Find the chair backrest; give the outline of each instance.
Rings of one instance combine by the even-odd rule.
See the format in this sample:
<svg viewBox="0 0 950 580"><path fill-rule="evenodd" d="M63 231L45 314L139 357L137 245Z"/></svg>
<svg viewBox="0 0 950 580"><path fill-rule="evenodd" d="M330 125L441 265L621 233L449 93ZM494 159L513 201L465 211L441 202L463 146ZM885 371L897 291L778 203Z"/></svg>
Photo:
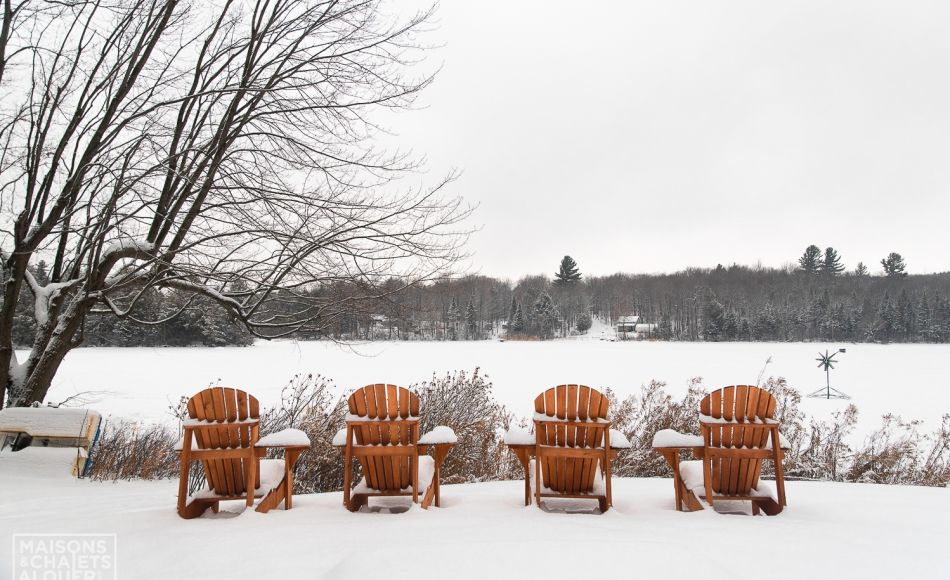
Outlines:
<svg viewBox="0 0 950 580"><path fill-rule="evenodd" d="M703 428L704 447L717 449L717 454L707 453L707 460L711 462L712 487L715 492L727 495L742 495L757 487L763 460L751 450L761 450L769 444L770 428L775 426L776 399L770 392L755 386L738 385L719 389L704 397L700 404L700 423Z"/></svg>
<svg viewBox="0 0 950 580"><path fill-rule="evenodd" d="M199 449L246 449L256 444L255 435L258 431L253 424L240 422L260 418L258 399L241 390L221 387L212 387L201 391L189 399L187 406L189 418L194 420L223 423L220 427L194 429L194 439ZM236 496L245 493L245 467L241 458L203 460L205 475L210 488L221 495ZM255 486L259 485L259 474Z"/></svg>
<svg viewBox="0 0 950 580"><path fill-rule="evenodd" d="M536 423L536 439L541 445L562 447L599 448L604 446L604 428L590 428L592 423L606 422L609 402L607 397L597 390L584 385L557 385L546 390L535 399L536 419L553 422ZM590 493L594 488L598 463L597 459L564 457L560 458L540 458L542 479L546 488L561 493Z"/></svg>
<svg viewBox="0 0 950 580"><path fill-rule="evenodd" d="M403 421L419 418L420 412L419 396L403 387L389 384L368 385L353 392L348 400L349 412L354 418L373 421L359 424L354 430L357 444L364 445L415 444L418 430Z"/></svg>
<svg viewBox="0 0 950 580"><path fill-rule="evenodd" d="M420 403L418 395L403 387L387 384L368 385L353 392L347 401L350 414L348 421L356 421L353 431L357 445L387 445L416 446L419 436ZM359 455L358 459L368 488L384 492L398 492L412 486L411 461L408 455L381 455L375 456Z"/></svg>

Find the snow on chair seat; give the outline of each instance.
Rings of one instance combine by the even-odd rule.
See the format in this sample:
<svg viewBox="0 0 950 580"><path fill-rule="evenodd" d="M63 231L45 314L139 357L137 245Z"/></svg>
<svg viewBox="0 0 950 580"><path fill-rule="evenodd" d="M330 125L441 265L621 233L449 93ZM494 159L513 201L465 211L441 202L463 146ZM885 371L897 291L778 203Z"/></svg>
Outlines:
<svg viewBox="0 0 950 580"><path fill-rule="evenodd" d="M355 390L348 399L348 412L345 429L334 435L333 445L339 448L344 457L344 505L352 511L357 511L373 496L409 496L426 510L434 499L436 507L440 505L440 467L458 439L449 427L439 427L420 437L421 416L418 396L405 388L389 384L374 384ZM352 490L352 461L358 460L364 479ZM426 455L430 446L434 451L433 458Z"/></svg>
<svg viewBox="0 0 950 580"><path fill-rule="evenodd" d="M702 460L692 460L679 463L680 474L682 478L684 486L691 491L701 496L705 493L705 486ZM748 495L755 497L767 498L775 500L775 495L770 489L775 487L759 480L756 487L751 488L747 491ZM719 492L714 492L714 497L719 497L725 499L729 497Z"/></svg>
<svg viewBox="0 0 950 580"><path fill-rule="evenodd" d="M179 450L181 465L178 501L178 514L187 519L198 517L209 507L216 511L221 500L244 499L248 507L252 506L256 497L264 497L257 505L256 512L267 512L283 501L285 509L292 508L293 468L300 454L310 446L309 440L301 430L289 429L261 439L259 403L256 398L241 390L214 386L199 392L189 400L187 405L188 419L183 423L184 433ZM188 498L190 465L192 461L202 461L208 488ZM268 448L284 448L284 458L280 460L262 460Z"/></svg>

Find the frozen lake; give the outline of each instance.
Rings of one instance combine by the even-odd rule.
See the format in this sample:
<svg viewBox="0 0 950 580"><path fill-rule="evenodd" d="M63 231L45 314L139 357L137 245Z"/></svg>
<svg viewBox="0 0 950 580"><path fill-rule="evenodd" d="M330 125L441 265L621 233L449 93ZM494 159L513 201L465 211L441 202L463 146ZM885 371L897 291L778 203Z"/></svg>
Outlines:
<svg viewBox="0 0 950 580"><path fill-rule="evenodd" d="M832 385L850 395L860 411L859 431L866 432L878 427L878 417L890 411L907 419L922 419L927 432L939 424L941 415L950 411L950 345L899 345L792 343L697 343L577 341L562 340L542 342L372 342L349 347L325 342L264 341L248 348L79 348L67 356L48 399L56 402L78 391L108 391L93 407L117 416L149 420L167 420L167 405L181 395L190 395L211 383L243 388L255 394L266 406L278 398L280 390L295 373L319 373L334 380L341 394L350 389L378 381L407 385L447 371L480 368L493 381L495 397L515 413L529 415L535 394L558 383L575 382L599 388L611 387L621 395L634 393L652 379L665 381L671 394L682 394L690 377L701 376L707 388L735 384L754 384L768 357L772 358L764 376L784 376L792 386L806 394L824 385L824 375L815 362L819 350L847 347L832 375ZM844 401L807 399L802 404L806 411L819 417L845 406Z"/></svg>

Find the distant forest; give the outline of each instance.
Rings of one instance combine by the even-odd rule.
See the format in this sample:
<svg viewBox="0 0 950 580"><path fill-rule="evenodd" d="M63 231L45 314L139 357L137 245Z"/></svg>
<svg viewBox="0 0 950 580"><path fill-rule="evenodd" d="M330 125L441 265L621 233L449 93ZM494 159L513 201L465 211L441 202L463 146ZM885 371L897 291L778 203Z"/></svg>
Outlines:
<svg viewBox="0 0 950 580"><path fill-rule="evenodd" d="M731 265L707 269L693 268L670 274L583 276L577 263L567 255L553 276L525 276L516 282L485 276L468 276L395 292L389 298L354 304L350 312L329 316L318 331L294 334L299 339L376 340L479 340L497 338L532 340L578 335L588 332L595 319L613 325L621 316L637 316L650 330L619 338L683 341L809 341L950 343L950 273L908 275L902 256L894 253L881 260L882 274L872 274L863 263L846 272L835 249L810 246L794 267L772 268ZM218 306L178 291L156 291L138 304L129 318L120 319L110 314L91 314L82 329L83 345L122 346L248 345L254 338ZM26 347L35 321L26 302L18 309L15 339ZM340 284L306 290L307 299L346 295L348 286ZM383 290L400 286L393 280L380 284ZM41 264L36 277L46 275Z"/></svg>

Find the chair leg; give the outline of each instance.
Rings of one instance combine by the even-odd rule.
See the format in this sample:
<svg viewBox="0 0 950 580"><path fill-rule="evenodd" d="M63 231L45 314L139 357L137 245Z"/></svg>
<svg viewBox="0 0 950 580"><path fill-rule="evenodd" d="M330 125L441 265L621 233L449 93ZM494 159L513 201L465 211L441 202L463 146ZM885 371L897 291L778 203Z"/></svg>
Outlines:
<svg viewBox="0 0 950 580"><path fill-rule="evenodd" d="M178 495L178 503L177 510L180 515L184 513L187 500L189 469L189 461L183 457L181 461L180 476Z"/></svg>
<svg viewBox="0 0 950 580"><path fill-rule="evenodd" d="M535 458L535 477L534 481L535 493L535 497L536 503L539 508L541 507L541 489L542 485L541 478L541 470L540 463L542 460L540 453L536 453Z"/></svg>
<svg viewBox="0 0 950 580"><path fill-rule="evenodd" d="M246 501L246 507L253 507L256 488L257 474L257 459L256 455L253 455L247 459L246 480L246 492L247 496Z"/></svg>

